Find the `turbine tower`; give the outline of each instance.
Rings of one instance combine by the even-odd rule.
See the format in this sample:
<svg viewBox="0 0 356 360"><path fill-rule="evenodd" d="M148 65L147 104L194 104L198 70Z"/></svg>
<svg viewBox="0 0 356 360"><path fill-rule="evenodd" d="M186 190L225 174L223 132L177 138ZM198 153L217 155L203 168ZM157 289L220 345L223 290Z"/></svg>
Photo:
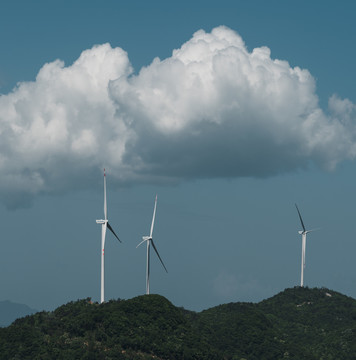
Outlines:
<svg viewBox="0 0 356 360"><path fill-rule="evenodd" d="M149 236L143 236L143 241L142 241L138 244L136 248L146 241L147 243L147 253L146 274L146 294L149 295L150 291L149 285L150 267L150 248L151 244L166 272L168 273L168 272L162 260L154 243L152 238L153 234L154 223L155 219L157 202L157 195L156 195L154 207L153 216L151 225L150 234Z"/></svg>
<svg viewBox="0 0 356 360"><path fill-rule="evenodd" d="M117 239L120 243L121 241L114 231L112 227L110 225L108 221L107 215L107 211L106 190L106 179L105 168L104 170L104 219L98 220L96 220L96 223L102 225L101 247L101 301L99 302L103 303L104 301L104 251L105 245L106 229L108 228L113 234Z"/></svg>
<svg viewBox="0 0 356 360"><path fill-rule="evenodd" d="M307 230L306 229L304 224L299 210L297 204L295 204L299 217L303 230L297 232L301 235L302 235L302 249L301 268L301 282L300 286L303 287L304 285L304 275L305 263L306 243L306 234L312 231L318 230L319 229Z"/></svg>

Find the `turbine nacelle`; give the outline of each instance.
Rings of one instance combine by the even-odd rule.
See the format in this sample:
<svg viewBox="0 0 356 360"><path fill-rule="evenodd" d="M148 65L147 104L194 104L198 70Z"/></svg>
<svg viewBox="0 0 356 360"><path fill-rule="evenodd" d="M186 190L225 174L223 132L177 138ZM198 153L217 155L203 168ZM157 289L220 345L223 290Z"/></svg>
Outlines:
<svg viewBox="0 0 356 360"><path fill-rule="evenodd" d="M99 224L104 224L108 222L107 220L96 220L96 223Z"/></svg>
<svg viewBox="0 0 356 360"><path fill-rule="evenodd" d="M135 247L137 248L146 241L152 240L152 237L148 236L143 236L142 238L143 240Z"/></svg>

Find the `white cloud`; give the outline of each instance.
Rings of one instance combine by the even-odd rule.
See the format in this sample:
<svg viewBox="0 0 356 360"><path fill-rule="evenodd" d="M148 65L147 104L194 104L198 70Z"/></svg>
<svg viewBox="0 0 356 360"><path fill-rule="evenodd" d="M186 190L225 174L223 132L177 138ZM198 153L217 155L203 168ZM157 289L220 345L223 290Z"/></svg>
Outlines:
<svg viewBox="0 0 356 360"><path fill-rule="evenodd" d="M331 97L329 104L330 115L319 109L314 80L309 72L298 67L292 68L287 62L271 58L270 50L265 46L249 52L238 34L225 27L218 27L207 33L201 30L180 48L173 51L172 56L164 60L156 59L134 76L126 53L120 48L112 48L107 43L84 51L75 63L67 67L59 60L44 65L34 82L21 83L9 94L0 96L0 191L8 206L15 206L39 193L68 191L75 187L75 179L81 177L81 186L91 187L93 173L104 166L108 167L117 184L132 182L165 182L202 177L268 176L305 167L311 162L330 169L345 158L354 158L356 153L355 130L355 105L349 101Z"/></svg>
<svg viewBox="0 0 356 360"><path fill-rule="evenodd" d="M120 49L112 49L108 43L83 52L79 58L72 66L67 67L59 60L44 65L38 74L35 82L21 83L11 94L0 96L0 135L1 139L0 154L0 190L9 206L16 205L31 196L43 192L56 192L65 191L74 187L75 177L85 178L94 168L103 167L107 158L112 166L120 163L124 150L126 140L129 136L126 127L115 116L116 108L108 93L108 84L110 80L129 76L132 70L126 53ZM85 181L81 181L81 186L88 186Z"/></svg>

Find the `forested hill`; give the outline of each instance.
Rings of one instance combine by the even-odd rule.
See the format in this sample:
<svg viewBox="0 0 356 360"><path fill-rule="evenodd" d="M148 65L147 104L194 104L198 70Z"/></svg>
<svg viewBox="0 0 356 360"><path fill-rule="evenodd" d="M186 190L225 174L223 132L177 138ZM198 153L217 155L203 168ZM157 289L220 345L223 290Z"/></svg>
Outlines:
<svg viewBox="0 0 356 360"><path fill-rule="evenodd" d="M284 291L271 298L256 304L250 303L231 303L218 306L198 313L175 307L164 297L157 295L140 296L129 300L110 301L100 305L87 299L69 303L58 308L52 312L41 312L16 320L10 327L0 329L0 359L141 359L210 359L256 360L271 359L356 359L356 300L327 289L313 289L296 287Z"/></svg>

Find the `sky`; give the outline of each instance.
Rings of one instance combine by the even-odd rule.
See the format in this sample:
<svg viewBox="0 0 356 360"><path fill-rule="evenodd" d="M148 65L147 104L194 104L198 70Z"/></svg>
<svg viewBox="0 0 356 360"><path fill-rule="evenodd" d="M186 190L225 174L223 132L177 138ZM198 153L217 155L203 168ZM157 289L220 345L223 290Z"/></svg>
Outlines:
<svg viewBox="0 0 356 360"><path fill-rule="evenodd" d="M321 228L307 235L305 285L311 287L326 287L356 298L355 228L356 130L355 48L356 28L353 17L356 5L348 1L303 1L262 0L181 1L41 1L4 0L0 14L0 209L2 229L0 260L0 299L23 303L38 310L52 310L67 302L89 297L94 301L100 300L100 226L94 220L103 218L103 169L106 168L108 213L110 223L122 241L122 245L108 232L105 247L105 299L128 299L145 293L146 249L136 246L150 230L155 195L158 200L153 238L167 269L166 273L155 254L151 253L150 291L165 296L175 305L198 311L226 302L259 301L300 283L301 257L301 226L295 206L297 202L307 229Z"/></svg>

